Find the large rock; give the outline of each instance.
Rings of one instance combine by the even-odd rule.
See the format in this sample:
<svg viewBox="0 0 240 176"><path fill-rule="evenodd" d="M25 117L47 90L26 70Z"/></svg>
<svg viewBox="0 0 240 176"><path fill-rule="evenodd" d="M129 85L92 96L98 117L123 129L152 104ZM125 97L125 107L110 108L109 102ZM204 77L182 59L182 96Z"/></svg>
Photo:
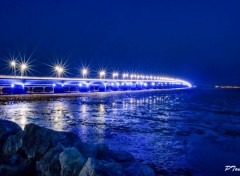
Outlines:
<svg viewBox="0 0 240 176"><path fill-rule="evenodd" d="M76 148L72 147L71 148L67 148L60 154L59 159L61 166L61 176L78 176L86 160L85 159L82 155Z"/></svg>
<svg viewBox="0 0 240 176"><path fill-rule="evenodd" d="M26 162L28 161L23 161L21 162L20 162L16 164L10 165L4 164L0 165L0 175L3 176L23 176L32 175L34 174L34 170L30 163Z"/></svg>
<svg viewBox="0 0 240 176"><path fill-rule="evenodd" d="M154 176L155 174L152 168L150 168L150 167L139 162L132 162L130 163L124 163L123 165L125 169L124 170L126 175L129 176L135 175L140 176Z"/></svg>
<svg viewBox="0 0 240 176"><path fill-rule="evenodd" d="M110 176L114 175L119 176L127 175L146 176L150 176L154 175L153 169L136 161L130 153L122 151L114 151L109 149L106 144L90 144L81 142L78 136L72 133L64 132L58 132L38 126L34 124L27 124L23 130L17 125L12 122L4 121L0 121L0 141L2 146L0 152L0 175L28 175L51 176L77 176L75 175L84 176L99 176L103 175ZM84 158L88 158L87 162Z"/></svg>
<svg viewBox="0 0 240 176"><path fill-rule="evenodd" d="M76 147L80 152L81 153L82 153L85 158L91 157L96 158L97 158L103 154L101 153L104 153L108 151L109 151L109 149L107 145L105 144L98 144L82 143L78 143L76 146Z"/></svg>
<svg viewBox="0 0 240 176"><path fill-rule="evenodd" d="M26 133L23 138L23 148L27 154L28 158L39 158L51 148L57 146L58 144L62 144L64 146L72 146L81 139L75 134L66 132L58 132L48 129L38 126L34 124L29 124L25 126L24 130Z"/></svg>
<svg viewBox="0 0 240 176"><path fill-rule="evenodd" d="M25 135L25 131L20 131L15 135L11 135L4 144L3 147L3 154L7 156L9 156L14 155L18 153L18 151L21 151L23 143L23 136Z"/></svg>
<svg viewBox="0 0 240 176"><path fill-rule="evenodd" d="M59 156L62 151L63 151L63 147L60 145L58 145L58 146L49 150L36 164L36 171L40 174L38 175L45 176L58 176L60 175L61 167L59 160Z"/></svg>
<svg viewBox="0 0 240 176"><path fill-rule="evenodd" d="M98 153L98 157L96 158L100 159L114 162L130 162L135 160L132 154L129 153L125 151L119 151L111 150L107 149L109 150L102 150L102 151Z"/></svg>
<svg viewBox="0 0 240 176"><path fill-rule="evenodd" d="M13 122L5 120L0 120L0 146L2 149L2 145L7 139L10 135L13 135L17 133L22 130L20 127L20 126Z"/></svg>
<svg viewBox="0 0 240 176"><path fill-rule="evenodd" d="M73 146L81 142L79 138L76 134L64 132L58 132L38 126L34 124L29 124L25 126L24 131L20 132L17 136L13 137L7 141L4 150L9 153L13 153L13 154L17 152L21 149L26 155L28 159L39 160L49 149L53 148L59 144L61 144L64 146Z"/></svg>
<svg viewBox="0 0 240 176"><path fill-rule="evenodd" d="M92 158L88 158L87 162L84 165L79 175L80 176L123 176L125 175L123 169L121 165L113 162L108 162L103 160L99 160Z"/></svg>

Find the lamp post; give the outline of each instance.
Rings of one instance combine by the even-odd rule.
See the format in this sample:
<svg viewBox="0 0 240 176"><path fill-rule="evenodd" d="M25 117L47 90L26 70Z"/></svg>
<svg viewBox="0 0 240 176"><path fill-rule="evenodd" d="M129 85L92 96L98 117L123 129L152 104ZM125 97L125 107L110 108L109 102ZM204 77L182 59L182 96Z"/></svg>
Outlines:
<svg viewBox="0 0 240 176"><path fill-rule="evenodd" d="M10 65L9 63L10 67L12 67L14 76L16 76L16 66L17 64L15 60L10 61Z"/></svg>
<svg viewBox="0 0 240 176"><path fill-rule="evenodd" d="M123 79L128 78L128 74L126 73L125 72L122 76Z"/></svg>
<svg viewBox="0 0 240 176"><path fill-rule="evenodd" d="M24 74L28 68L28 65L26 63L22 63L20 66L21 77L22 76L24 76Z"/></svg>
<svg viewBox="0 0 240 176"><path fill-rule="evenodd" d="M99 72L99 75L100 79L106 78L105 77L106 73L105 72L104 70L103 70Z"/></svg>
<svg viewBox="0 0 240 176"><path fill-rule="evenodd" d="M61 66L55 66L54 68L54 72L55 71L57 76L60 77L61 77L64 72L64 68Z"/></svg>
<svg viewBox="0 0 240 176"><path fill-rule="evenodd" d="M113 72L112 76L113 80L115 77L118 78L118 73L117 72Z"/></svg>
<svg viewBox="0 0 240 176"><path fill-rule="evenodd" d="M85 68L84 67L81 71L83 79L84 78L86 78L87 73L88 75L88 70Z"/></svg>

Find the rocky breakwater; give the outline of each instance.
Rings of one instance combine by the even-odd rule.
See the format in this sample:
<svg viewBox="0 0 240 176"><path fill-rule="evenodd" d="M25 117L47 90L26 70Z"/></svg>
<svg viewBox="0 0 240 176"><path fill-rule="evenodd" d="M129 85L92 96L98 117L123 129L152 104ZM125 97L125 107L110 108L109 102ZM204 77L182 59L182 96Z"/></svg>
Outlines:
<svg viewBox="0 0 240 176"><path fill-rule="evenodd" d="M23 130L14 122L4 120L0 120L0 175L25 175L52 176L99 176L103 175L106 176L133 176L150 176L155 175L152 168L137 161L134 158L129 152L111 150L104 144L91 144L82 142L78 136L72 133L55 131L41 127L34 124L27 124Z"/></svg>

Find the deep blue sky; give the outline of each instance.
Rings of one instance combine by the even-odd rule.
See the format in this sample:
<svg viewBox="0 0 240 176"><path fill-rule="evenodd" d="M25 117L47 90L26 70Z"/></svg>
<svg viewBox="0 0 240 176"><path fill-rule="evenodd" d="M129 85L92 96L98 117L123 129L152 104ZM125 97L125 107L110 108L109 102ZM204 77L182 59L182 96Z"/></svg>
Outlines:
<svg viewBox="0 0 240 176"><path fill-rule="evenodd" d="M132 1L118 1L112 0L106 1L94 0L58 0L54 1L46 0L0 0L0 55L2 59L19 50L29 56L35 47L36 49L31 59L35 59L33 63L34 75L50 75L50 69L42 63L51 64L55 58L68 59L69 76L77 75L82 63L85 63L95 70L102 67L106 68L110 71L116 68L120 71L132 71L150 73L160 73L184 78L198 85L219 84L240 84L240 73L239 69L240 63L240 1L222 0L211 1L193 0L144 1L140 0ZM6 65L1 63L0 68L0 74L8 73L3 69Z"/></svg>

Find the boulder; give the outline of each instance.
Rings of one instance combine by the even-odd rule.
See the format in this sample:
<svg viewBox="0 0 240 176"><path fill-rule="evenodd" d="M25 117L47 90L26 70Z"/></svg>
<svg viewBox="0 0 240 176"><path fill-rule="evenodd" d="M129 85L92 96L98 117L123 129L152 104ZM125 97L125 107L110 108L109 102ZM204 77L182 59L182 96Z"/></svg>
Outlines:
<svg viewBox="0 0 240 176"><path fill-rule="evenodd" d="M127 152L110 150L106 144L95 144L83 143L76 134L65 132L59 132L44 128L33 124L27 124L23 131L19 126L12 122L0 120L0 139L1 143L0 156L0 175L28 175L51 176L77 176L75 175L84 176L102 176L100 175L109 176L115 175L118 176L128 175L145 176L151 176L155 174L150 167L137 162L131 154ZM88 158L86 162L85 158Z"/></svg>
<svg viewBox="0 0 240 176"><path fill-rule="evenodd" d="M63 152L60 154L59 159L61 167L61 176L78 176L84 164L86 159L82 156L82 155L76 148L72 147L70 148L65 148Z"/></svg>
<svg viewBox="0 0 240 176"><path fill-rule="evenodd" d="M23 136L25 135L25 131L20 131L15 135L11 135L4 144L3 147L3 153L5 156L9 156L17 154L22 148L23 140Z"/></svg>
<svg viewBox="0 0 240 176"><path fill-rule="evenodd" d="M5 120L0 120L0 148L2 148L2 145L7 139L10 135L13 135L17 133L22 130L20 126L13 122Z"/></svg>
<svg viewBox="0 0 240 176"><path fill-rule="evenodd" d="M51 148L52 148L58 145L58 144L62 144L64 146L74 146L74 144L80 140L78 136L76 134L65 132L59 132L48 129L38 126L34 124L29 124L25 126L24 130L26 133L23 138L23 148L27 154L28 158L39 158Z"/></svg>
<svg viewBox="0 0 240 176"><path fill-rule="evenodd" d="M125 162L130 162L135 160L135 159L132 154L129 153L125 151L119 151L111 150L107 149L109 150L102 150L98 155L98 159L100 159L109 161L120 162L118 163Z"/></svg>
<svg viewBox="0 0 240 176"><path fill-rule="evenodd" d="M59 144L61 144L64 146L73 146L78 143L80 143L80 139L79 138L76 134L64 132L59 132L48 129L38 126L34 124L29 124L25 126L24 131L21 132L7 141L4 148L5 152L12 153L16 152L21 149L23 151L24 151L28 159L30 159L39 160L49 149L53 148Z"/></svg>
<svg viewBox="0 0 240 176"><path fill-rule="evenodd" d="M26 161L22 161L22 162L12 165L10 165L4 164L0 165L0 175L3 176L20 176L33 175L34 173L34 171L31 165L31 164Z"/></svg>
<svg viewBox="0 0 240 176"><path fill-rule="evenodd" d="M113 162L108 162L103 160L99 160L92 158L88 158L87 162L84 165L81 171L80 172L79 176L125 176L124 171L121 165Z"/></svg>
<svg viewBox="0 0 240 176"><path fill-rule="evenodd" d="M59 145L54 148L50 149L37 163L36 161L36 170L39 175L46 176L58 176L60 175L61 167L59 160L59 156L62 151L63 151L63 147L60 145Z"/></svg>
<svg viewBox="0 0 240 176"><path fill-rule="evenodd" d="M99 157L104 153L108 152L109 150L108 146L105 144L98 144L82 143L78 143L76 146L76 147L80 152L81 153L82 153L85 158L94 157L92 158L97 158Z"/></svg>
<svg viewBox="0 0 240 176"><path fill-rule="evenodd" d="M131 162L129 163L124 163L123 165L126 176L133 176L131 175L140 176L154 176L155 174L152 168L139 162Z"/></svg>

